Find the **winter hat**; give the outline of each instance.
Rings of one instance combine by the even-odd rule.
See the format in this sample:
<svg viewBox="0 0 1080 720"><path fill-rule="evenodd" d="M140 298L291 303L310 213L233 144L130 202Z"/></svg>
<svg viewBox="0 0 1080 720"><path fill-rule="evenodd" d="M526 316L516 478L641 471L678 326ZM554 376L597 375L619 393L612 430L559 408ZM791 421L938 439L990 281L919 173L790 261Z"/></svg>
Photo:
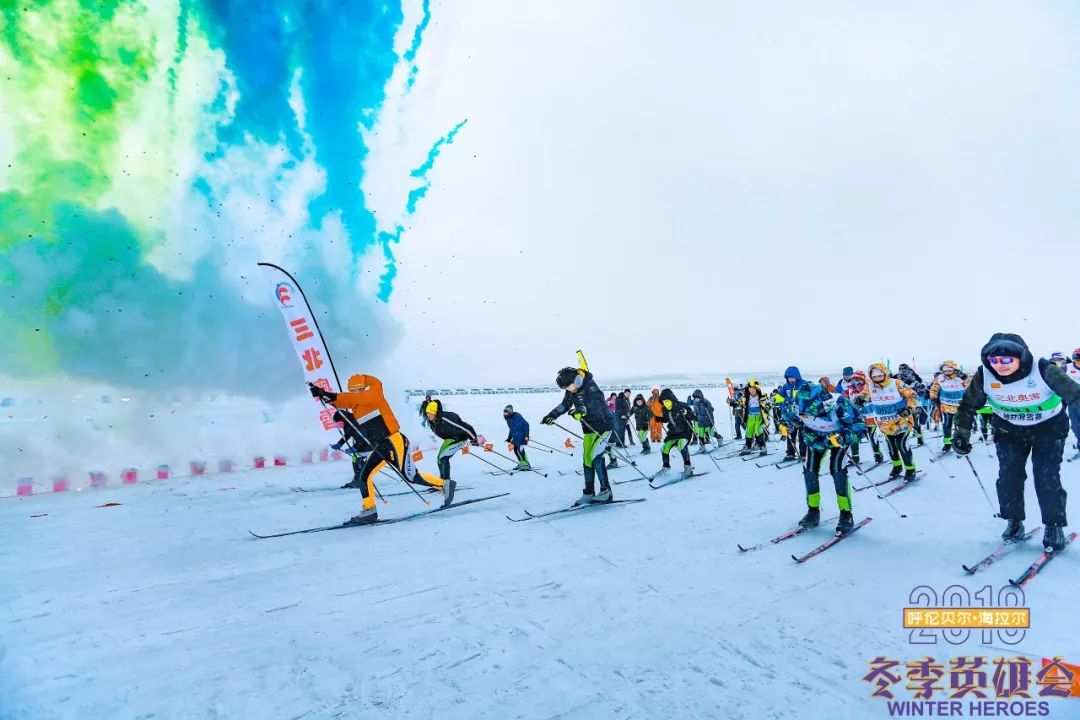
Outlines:
<svg viewBox="0 0 1080 720"><path fill-rule="evenodd" d="M980 355L984 367L996 378L1005 382L1010 382L1026 378L1030 372L1034 362L1034 358L1022 337L1016 334L1008 333L995 333L987 344L981 349ZM998 374L987 358L992 356L1014 357L1020 359L1020 370L1006 378Z"/></svg>
<svg viewBox="0 0 1080 720"><path fill-rule="evenodd" d="M852 367L848 366L843 368L842 372L842 376L846 378L846 377L850 377L855 373Z"/></svg>
<svg viewBox="0 0 1080 720"><path fill-rule="evenodd" d="M514 410L513 406L511 405L506 405L503 410L503 414L506 415L513 414Z"/></svg>
<svg viewBox="0 0 1080 720"><path fill-rule="evenodd" d="M697 389L693 391L692 396L693 398L704 399L704 397L703 392L699 389Z"/></svg>

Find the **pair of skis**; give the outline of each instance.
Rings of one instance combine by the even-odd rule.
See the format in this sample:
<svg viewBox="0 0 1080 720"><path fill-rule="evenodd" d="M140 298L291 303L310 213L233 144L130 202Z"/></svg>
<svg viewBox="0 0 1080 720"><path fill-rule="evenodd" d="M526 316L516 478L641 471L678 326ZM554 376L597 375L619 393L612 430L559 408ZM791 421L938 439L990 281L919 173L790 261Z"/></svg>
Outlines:
<svg viewBox="0 0 1080 720"><path fill-rule="evenodd" d="M533 513L524 508L525 517L517 518L506 516L509 521L514 522L523 522L534 519L544 518L556 515L622 504L633 504L646 501L646 498L635 498L631 499L614 500L604 503L592 503L581 505L575 505L550 511L538 513Z"/></svg>
<svg viewBox="0 0 1080 720"><path fill-rule="evenodd" d="M352 528L391 524L414 519L430 515L454 508L481 502L507 496L510 493L500 493L500 494L454 502L450 504L431 509L393 518L381 519L363 525L344 523L336 525L317 527L294 531L272 534L259 534L249 530L250 534L259 539L264 539Z"/></svg>
<svg viewBox="0 0 1080 720"><path fill-rule="evenodd" d="M984 570L995 562L999 558L1029 539L1042 528L1038 527L1024 534L1021 540L1005 542L980 561L970 566L966 565L962 566L966 573L972 575ZM1041 553L1017 578L1008 580L1011 585L1017 587L1022 587L1032 580L1050 561L1064 550ZM1066 539L1066 549L1077 537L1077 533L1073 532Z"/></svg>
<svg viewBox="0 0 1080 720"><path fill-rule="evenodd" d="M697 472L693 472L689 475L685 474L671 474L661 471L649 478L649 484L650 488L655 490L675 484L682 481L708 474L709 471ZM662 480L658 484L656 480Z"/></svg>
<svg viewBox="0 0 1080 720"><path fill-rule="evenodd" d="M803 555L791 555L792 559L800 564L826 551L871 522L872 517L865 517L848 532L833 536L815 548ZM754 551L771 544L776 544L803 534L815 528L807 528L798 525L795 529L759 544L747 547L738 544L739 550L744 553ZM834 517L823 521L827 523L838 518Z"/></svg>

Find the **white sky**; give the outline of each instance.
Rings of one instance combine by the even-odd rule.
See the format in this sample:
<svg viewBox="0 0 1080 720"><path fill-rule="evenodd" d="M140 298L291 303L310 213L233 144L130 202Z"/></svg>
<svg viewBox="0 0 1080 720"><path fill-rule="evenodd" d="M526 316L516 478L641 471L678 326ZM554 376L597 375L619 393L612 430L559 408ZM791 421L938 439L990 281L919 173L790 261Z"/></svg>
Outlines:
<svg viewBox="0 0 1080 720"><path fill-rule="evenodd" d="M1020 332L1039 355L1080 346L1074 293L1080 254L1080 8L1068 2L691 2L544 0L434 2L415 89L390 119L399 156L416 166L432 141L466 116L470 123L438 160L431 190L397 252L401 268L392 308L406 332L388 363L408 382L424 385L545 381L584 348L598 376L712 372L866 364L883 356L933 365L948 357L971 365L992 331Z"/></svg>

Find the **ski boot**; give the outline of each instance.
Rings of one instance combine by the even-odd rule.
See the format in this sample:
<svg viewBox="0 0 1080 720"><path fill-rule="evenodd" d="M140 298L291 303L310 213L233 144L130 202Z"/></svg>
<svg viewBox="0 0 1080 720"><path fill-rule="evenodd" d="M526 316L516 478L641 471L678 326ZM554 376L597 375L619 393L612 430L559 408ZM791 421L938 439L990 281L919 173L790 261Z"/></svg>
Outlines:
<svg viewBox="0 0 1080 720"><path fill-rule="evenodd" d="M905 470L903 478L905 482L910 482L915 480L917 476L917 469L914 467L905 468Z"/></svg>
<svg viewBox="0 0 1080 720"><path fill-rule="evenodd" d="M820 508L810 507L805 515L798 523L799 527L805 530L809 530L817 527L820 522Z"/></svg>
<svg viewBox="0 0 1080 720"><path fill-rule="evenodd" d="M615 468L619 467L618 459L616 458L612 458L607 464L608 469L609 468Z"/></svg>
<svg viewBox="0 0 1080 720"><path fill-rule="evenodd" d="M684 478L688 478L694 475L694 468L690 465L684 465L684 469L682 474Z"/></svg>
<svg viewBox="0 0 1080 720"><path fill-rule="evenodd" d="M884 455L880 452L874 452L874 462L877 464L882 464L884 461Z"/></svg>
<svg viewBox="0 0 1080 720"><path fill-rule="evenodd" d="M595 504L611 503L613 500L613 496L610 487L606 488L601 488L598 494L596 494L591 502Z"/></svg>
<svg viewBox="0 0 1080 720"><path fill-rule="evenodd" d="M921 446L925 445L924 438L922 434L921 433L916 436L917 440L917 446Z"/></svg>
<svg viewBox="0 0 1080 720"><path fill-rule="evenodd" d="M893 466L888 477L892 480L898 479L901 475L903 471L903 466L898 464Z"/></svg>
<svg viewBox="0 0 1080 720"><path fill-rule="evenodd" d="M1022 539L1025 533L1023 521L1009 518L1006 530L1002 534L1002 539L1007 543L1016 542ZM1048 526L1045 533L1050 531Z"/></svg>
<svg viewBox="0 0 1080 720"><path fill-rule="evenodd" d="M361 481L357 478L354 478L353 480L341 486L341 489L358 489L362 487Z"/></svg>
<svg viewBox="0 0 1080 720"><path fill-rule="evenodd" d="M593 491L585 490L580 498L573 503L571 507L579 507L589 505L595 502L596 496Z"/></svg>
<svg viewBox="0 0 1080 720"><path fill-rule="evenodd" d="M443 494L444 498L443 503L443 507L449 506L453 501L454 495L456 488L456 481L450 479L446 479L443 484Z"/></svg>
<svg viewBox="0 0 1080 720"><path fill-rule="evenodd" d="M943 446L940 454L944 455L952 451L952 444L950 443L945 443Z"/></svg>
<svg viewBox="0 0 1080 720"><path fill-rule="evenodd" d="M836 530L836 535L840 536L851 532L854 528L853 513L848 510L841 510Z"/></svg>
<svg viewBox="0 0 1080 720"><path fill-rule="evenodd" d="M522 461L518 463L517 470L522 471L529 471L532 469L530 464L526 461Z"/></svg>
<svg viewBox="0 0 1080 720"><path fill-rule="evenodd" d="M752 448L749 446L742 448L738 453L739 456L746 456L752 454Z"/></svg>
<svg viewBox="0 0 1080 720"><path fill-rule="evenodd" d="M641 455L646 455L651 453L651 447L648 441L642 441L642 448Z"/></svg>
<svg viewBox="0 0 1080 720"><path fill-rule="evenodd" d="M789 453L784 456L782 462L791 462L796 460L797 459L795 455L790 453Z"/></svg>
<svg viewBox="0 0 1080 720"><path fill-rule="evenodd" d="M378 521L377 507L371 507L373 508L363 509L360 514L351 518L343 523L343 525L351 526L358 525L373 524Z"/></svg>
<svg viewBox="0 0 1080 720"><path fill-rule="evenodd" d="M1046 552L1058 552L1064 549L1067 543L1064 533L1063 527L1058 525L1046 525L1043 535L1043 545Z"/></svg>
<svg viewBox="0 0 1080 720"><path fill-rule="evenodd" d="M758 454L759 457L765 457L768 453L767 449L765 447L761 447Z"/></svg>

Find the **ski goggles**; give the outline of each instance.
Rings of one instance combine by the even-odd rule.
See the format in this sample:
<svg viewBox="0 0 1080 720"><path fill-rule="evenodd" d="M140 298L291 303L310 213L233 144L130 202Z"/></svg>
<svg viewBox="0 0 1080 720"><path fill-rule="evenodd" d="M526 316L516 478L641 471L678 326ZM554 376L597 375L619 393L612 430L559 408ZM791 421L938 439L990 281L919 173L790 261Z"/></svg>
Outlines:
<svg viewBox="0 0 1080 720"><path fill-rule="evenodd" d="M988 356L988 362L992 365L1002 365L1007 366L1019 362L1018 358L1007 356Z"/></svg>
<svg viewBox="0 0 1080 720"><path fill-rule="evenodd" d="M1079 352L1072 354L1072 360L1076 361L1080 360L1080 352Z"/></svg>

